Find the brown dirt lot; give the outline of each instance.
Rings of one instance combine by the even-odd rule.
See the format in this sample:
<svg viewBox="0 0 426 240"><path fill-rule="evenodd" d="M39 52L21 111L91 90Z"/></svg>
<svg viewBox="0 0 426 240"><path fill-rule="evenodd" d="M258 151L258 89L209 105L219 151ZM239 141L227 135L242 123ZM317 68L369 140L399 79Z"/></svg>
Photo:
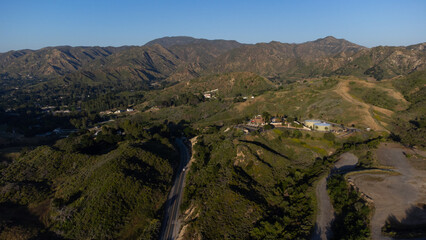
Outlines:
<svg viewBox="0 0 426 240"><path fill-rule="evenodd" d="M392 167L400 175L392 175L384 173L362 173L351 175L349 178L358 186L361 191L373 199L375 207L375 211L371 223L373 239L391 239L381 235L381 227L384 226L386 219L392 214L399 220L407 218L407 213L410 208L426 203L426 171L414 168L410 164L406 157L405 153L413 151L398 144L392 143L387 144L381 144L376 151L376 154L380 164L388 167ZM411 219L411 224L426 224L426 213L422 212L415 220Z"/></svg>

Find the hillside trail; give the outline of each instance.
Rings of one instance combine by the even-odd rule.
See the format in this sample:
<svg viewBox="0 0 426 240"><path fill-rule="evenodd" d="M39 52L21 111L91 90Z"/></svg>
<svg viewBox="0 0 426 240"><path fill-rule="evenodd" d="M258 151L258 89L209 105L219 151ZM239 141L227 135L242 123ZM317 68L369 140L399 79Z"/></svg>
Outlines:
<svg viewBox="0 0 426 240"><path fill-rule="evenodd" d="M355 105L360 112L362 112L363 123L370 127L372 129L378 131L384 131L388 132L388 130L381 125L381 123L372 116L372 110L374 110L382 113L388 116L392 116L393 112L387 109L382 108L368 104L357 99L353 97L348 93L350 89L348 85L350 81L340 81L334 91L347 101Z"/></svg>

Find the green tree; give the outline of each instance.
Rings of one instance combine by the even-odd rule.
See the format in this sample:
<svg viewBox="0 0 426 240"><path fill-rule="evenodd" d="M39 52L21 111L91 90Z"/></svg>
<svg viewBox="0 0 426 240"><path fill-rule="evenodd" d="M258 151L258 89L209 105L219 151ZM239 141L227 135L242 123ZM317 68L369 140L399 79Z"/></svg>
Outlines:
<svg viewBox="0 0 426 240"><path fill-rule="evenodd" d="M303 135L301 131L297 130L296 129L293 133L293 137L296 138L301 138Z"/></svg>
<svg viewBox="0 0 426 240"><path fill-rule="evenodd" d="M266 111L262 113L262 116L265 122L269 122L271 118L271 114L268 112Z"/></svg>

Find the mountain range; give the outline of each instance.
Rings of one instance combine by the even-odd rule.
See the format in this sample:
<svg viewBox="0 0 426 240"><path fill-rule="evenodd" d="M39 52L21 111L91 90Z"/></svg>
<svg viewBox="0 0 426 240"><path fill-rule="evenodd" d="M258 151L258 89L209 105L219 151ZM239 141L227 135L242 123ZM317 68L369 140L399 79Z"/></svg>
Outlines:
<svg viewBox="0 0 426 240"><path fill-rule="evenodd" d="M142 46L104 47L72 47L68 46L48 47L37 50L27 50L11 51L0 54L0 74L1 80L19 80L25 83L32 80L43 81L55 81L59 86L77 82L92 85L108 83L127 85L140 84L144 87L155 85L164 82L173 82L191 79L205 74L229 72L253 72L276 82L290 81L295 78L306 78L332 75L336 74L341 75L372 76L377 79L390 78L426 68L426 43L419 44L406 47L382 47L367 48L342 39L338 39L330 36L318 40L297 44L290 44L273 41L268 43L248 44L243 44L236 41L198 39L190 37L167 37L154 40Z"/></svg>

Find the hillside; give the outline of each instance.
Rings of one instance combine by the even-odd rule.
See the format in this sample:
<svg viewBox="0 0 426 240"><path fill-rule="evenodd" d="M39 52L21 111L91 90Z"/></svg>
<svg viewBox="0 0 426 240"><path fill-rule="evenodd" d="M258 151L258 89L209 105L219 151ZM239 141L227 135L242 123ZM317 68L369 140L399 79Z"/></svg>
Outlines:
<svg viewBox="0 0 426 240"><path fill-rule="evenodd" d="M364 77L371 76L379 80L407 74L419 70L425 69L426 56L425 53L424 43L406 47L377 47L369 49L352 43L342 39L337 39L333 37L328 37L314 41L298 44L287 44L278 42L262 43L252 45L248 45L232 50L218 57L215 62L211 64L211 69L218 72L224 71L228 72L237 71L251 71L271 79L275 79L280 82L293 80L299 78L303 78L334 75L354 75L360 77Z"/></svg>
<svg viewBox="0 0 426 240"><path fill-rule="evenodd" d="M351 57L353 60L335 71L336 74L364 76L371 76L378 80L395 77L396 76L405 75L417 71L426 69L426 43L421 43L421 44L404 47L376 47L366 50L361 51Z"/></svg>
<svg viewBox="0 0 426 240"><path fill-rule="evenodd" d="M173 37L166 40L161 39L155 40L143 46L105 47L71 47L67 46L59 47L49 47L38 50L31 50L11 51L6 53L0 54L0 73L3 79L51 79L64 76L72 79L77 78L82 75L102 82L106 78L113 78L125 81L131 79L138 79L144 81L164 79L176 71L181 64L195 64L199 62L203 64L215 57L229 50L240 46L241 44L235 41L195 39L191 38L191 41L180 41L180 37ZM184 46L177 43L186 43ZM174 40L177 44L173 44Z"/></svg>
<svg viewBox="0 0 426 240"><path fill-rule="evenodd" d="M248 45L228 52L218 58L212 66L215 71L252 71L271 79L284 80L288 77L309 77L328 74L350 61L349 57L365 48L342 39L337 39L333 37L327 37L315 41L298 44L290 44L277 42L263 43L252 45Z"/></svg>
<svg viewBox="0 0 426 240"><path fill-rule="evenodd" d="M43 146L24 153L16 160L0 169L0 239L118 239L134 239L140 237L144 239L157 239L161 225L162 209L172 182L172 177L176 166L177 152L172 144L168 127L159 126L145 130L138 129L137 124L128 122L122 125L106 127L95 137L90 133L72 136L57 142L52 146ZM122 131L127 133L126 139L116 131Z"/></svg>
<svg viewBox="0 0 426 240"><path fill-rule="evenodd" d="M59 47L49 47L38 50L31 50L11 51L6 53L0 54L0 73L10 78L17 78L21 77L27 79L36 77L41 78L48 78L54 76L62 76L68 73L80 70L95 60L104 59L113 54L127 48L125 47L118 48L110 47L79 47L61 46Z"/></svg>
<svg viewBox="0 0 426 240"><path fill-rule="evenodd" d="M197 78L160 90L148 92L145 96L146 101L135 107L144 111L140 116L145 119L167 119L170 121L179 121L184 120L194 122L216 116L218 113L225 112L233 106L235 102L240 102L247 101L253 96L257 96L263 93L277 88L268 80L253 73L245 72L236 72L227 74L209 75ZM237 118L241 118L242 116L233 115Z"/></svg>
<svg viewBox="0 0 426 240"><path fill-rule="evenodd" d="M194 93L192 94L209 93L213 90L212 94L213 96L225 98L241 96L249 96L256 95L267 90L273 89L274 85L269 80L251 72L232 72L234 73L209 75L189 80L172 86L161 91L161 95L168 96L184 93Z"/></svg>
<svg viewBox="0 0 426 240"><path fill-rule="evenodd" d="M314 226L313 221L315 204L313 184L334 158L321 155L333 149L323 140L315 135L315 140L299 137L295 131L280 130L276 129L260 133L242 134L241 130L234 129L229 131L224 128L211 126L210 131L206 131L198 137L194 146L194 156L187 179L183 207L183 222L184 226L180 233L183 239L197 238L202 239L222 239L224 235L231 239L309 239Z"/></svg>
<svg viewBox="0 0 426 240"><path fill-rule="evenodd" d="M426 71L419 71L397 79L393 83L395 88L398 89L411 104L408 108L403 111L397 113L392 123L392 128L397 140L399 139L405 144L412 146L416 146L426 147L426 107L425 109L426 101Z"/></svg>

